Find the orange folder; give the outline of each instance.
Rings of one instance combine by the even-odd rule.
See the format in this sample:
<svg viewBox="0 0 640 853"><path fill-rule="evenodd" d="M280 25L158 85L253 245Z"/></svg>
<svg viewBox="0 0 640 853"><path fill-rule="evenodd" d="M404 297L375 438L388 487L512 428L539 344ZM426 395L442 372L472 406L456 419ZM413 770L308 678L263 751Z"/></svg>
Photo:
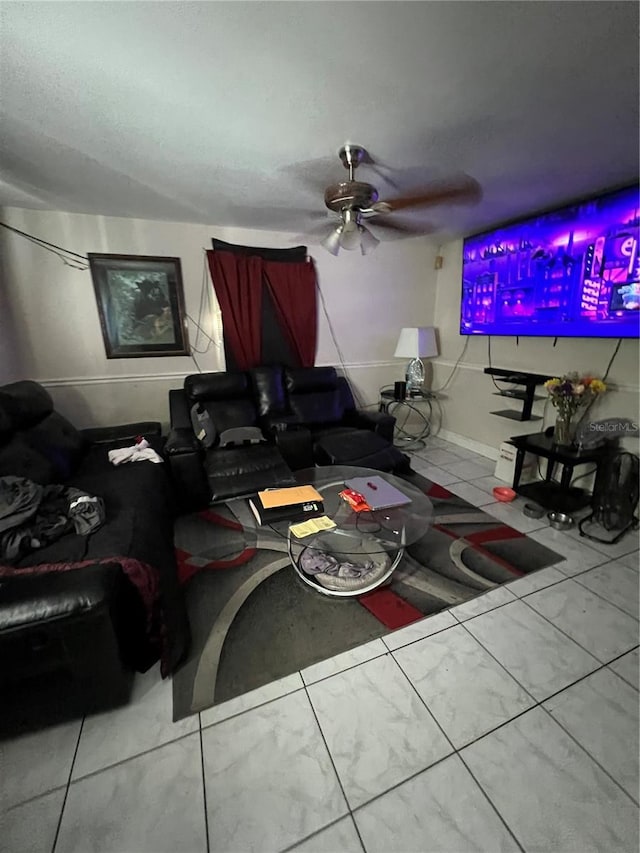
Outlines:
<svg viewBox="0 0 640 853"><path fill-rule="evenodd" d="M311 502L322 502L324 497L312 486L306 485L292 487L270 489L258 492L263 508L267 509Z"/></svg>

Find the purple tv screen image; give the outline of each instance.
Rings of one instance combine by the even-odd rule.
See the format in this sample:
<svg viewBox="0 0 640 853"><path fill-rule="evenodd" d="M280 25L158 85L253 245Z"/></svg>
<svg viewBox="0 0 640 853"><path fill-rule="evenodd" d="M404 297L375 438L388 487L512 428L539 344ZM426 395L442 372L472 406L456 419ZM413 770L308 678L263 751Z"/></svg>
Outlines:
<svg viewBox="0 0 640 853"><path fill-rule="evenodd" d="M640 323L639 190L633 186L546 213L466 239L463 246L463 275L460 334L535 336L638 338Z"/></svg>

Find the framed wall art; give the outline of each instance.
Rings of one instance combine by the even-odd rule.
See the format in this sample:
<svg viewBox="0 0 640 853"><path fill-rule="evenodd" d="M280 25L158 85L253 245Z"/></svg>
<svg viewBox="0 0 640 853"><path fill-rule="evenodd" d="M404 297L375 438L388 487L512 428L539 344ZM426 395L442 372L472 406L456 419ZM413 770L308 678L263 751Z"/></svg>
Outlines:
<svg viewBox="0 0 640 853"><path fill-rule="evenodd" d="M190 355L185 317L180 258L89 253L88 255L107 358L118 358L184 355Z"/></svg>

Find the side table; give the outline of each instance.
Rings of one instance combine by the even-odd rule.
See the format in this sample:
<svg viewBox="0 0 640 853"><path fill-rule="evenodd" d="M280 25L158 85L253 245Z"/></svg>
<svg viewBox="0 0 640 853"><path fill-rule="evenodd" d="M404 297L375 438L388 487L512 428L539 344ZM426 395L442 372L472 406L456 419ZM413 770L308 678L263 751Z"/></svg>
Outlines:
<svg viewBox="0 0 640 853"><path fill-rule="evenodd" d="M535 501L547 509L570 513L588 506L591 500L591 493L584 489L570 487L574 466L594 462L597 468L608 452L606 447L585 450L555 444L552 437L540 432L528 435L511 437L509 442L516 447L517 453L515 463L513 486L514 491ZM520 485L520 480L525 454L527 452L547 459L545 475L544 480ZM562 466L560 484L552 480L553 468L556 463Z"/></svg>
<svg viewBox="0 0 640 853"><path fill-rule="evenodd" d="M394 432L394 444L405 449L412 449L425 447L425 439L430 435L432 410L431 397L428 393L418 397L407 397L403 399L396 399L393 391L380 391L379 411L394 416L396 420ZM416 423L409 426L408 422L413 413L416 417Z"/></svg>

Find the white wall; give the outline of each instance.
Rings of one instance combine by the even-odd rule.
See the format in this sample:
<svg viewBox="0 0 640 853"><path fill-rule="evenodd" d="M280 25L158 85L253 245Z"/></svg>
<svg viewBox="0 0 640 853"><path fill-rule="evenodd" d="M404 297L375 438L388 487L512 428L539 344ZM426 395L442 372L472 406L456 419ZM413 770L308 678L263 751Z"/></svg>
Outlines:
<svg viewBox="0 0 640 853"><path fill-rule="evenodd" d="M21 237L2 230L4 298L0 303L0 381L29 377L47 385L61 411L79 427L143 419L168 420L167 390L181 386L185 375L198 371L191 357L106 359L90 271L76 271ZM378 387L402 377L404 365L392 357L400 327L428 324L434 311L436 275L434 269L435 248L422 237L382 244L366 258L355 252L342 252L337 259L315 245L311 248L330 320L352 382L365 405L376 403ZM1 216L9 225L81 254L92 252L181 257L187 314L197 320L203 284L204 248L210 248L211 236L243 244L286 247L292 245L291 235L211 226L7 208ZM194 354L202 371L225 369L219 312L207 274L203 285L210 298L200 323L215 341L206 352ZM320 304L317 364L341 364ZM206 338L196 339L196 327L189 321L190 344L206 350Z"/></svg>
<svg viewBox="0 0 640 853"><path fill-rule="evenodd" d="M489 376L482 372L488 364L488 337L471 337L469 341L463 362L444 394L442 401L442 428L497 449L502 441L513 435L525 434L537 431L543 426L541 421L518 422L491 415L490 411L510 408L521 409L521 402L491 395L496 391ZM611 339L559 339L553 348L553 338L519 338L519 345L514 337L491 337L491 360L494 367L557 375L572 371L603 375L617 342ZM467 339L459 335L459 323L462 265L462 241L456 241L439 248L445 263L437 275L436 299L433 322L438 329L440 341L440 358L433 363L434 375L433 387L438 388L446 381ZM592 408L593 419L616 415L638 419L638 340L624 340L608 377L611 388ZM555 410L542 400L534 404L534 414L545 415L545 426L555 422ZM540 389L541 396L545 395L544 389Z"/></svg>
<svg viewBox="0 0 640 853"><path fill-rule="evenodd" d="M21 364L21 348L16 332L12 310L10 306L8 291L5 285L6 275L4 262L4 256L0 255L0 305L0 384L6 383L22 377Z"/></svg>

